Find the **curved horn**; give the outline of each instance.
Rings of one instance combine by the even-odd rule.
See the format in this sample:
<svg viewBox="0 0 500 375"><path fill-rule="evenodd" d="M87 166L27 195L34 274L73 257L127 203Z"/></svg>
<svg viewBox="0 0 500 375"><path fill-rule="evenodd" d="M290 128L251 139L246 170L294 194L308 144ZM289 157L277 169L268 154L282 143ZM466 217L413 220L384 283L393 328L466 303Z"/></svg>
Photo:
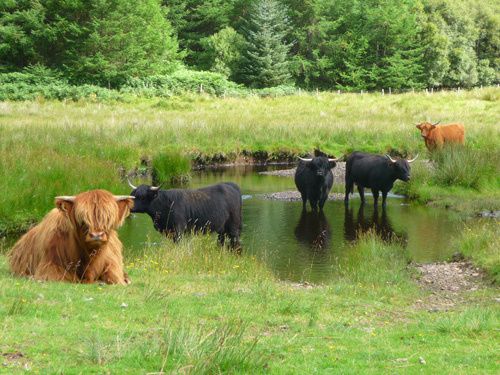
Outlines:
<svg viewBox="0 0 500 375"><path fill-rule="evenodd" d="M152 186L151 185L150 190L155 191L159 190L161 186L161 185L159 186Z"/></svg>
<svg viewBox="0 0 500 375"><path fill-rule="evenodd" d="M331 162L333 161L336 162L340 160L340 158L328 158L328 161Z"/></svg>
<svg viewBox="0 0 500 375"><path fill-rule="evenodd" d="M299 157L298 157L301 161L308 162L312 161L312 159L307 159Z"/></svg>
<svg viewBox="0 0 500 375"><path fill-rule="evenodd" d="M128 199L135 199L135 197L134 196L122 195L115 195L114 197L117 202L120 201Z"/></svg>
<svg viewBox="0 0 500 375"><path fill-rule="evenodd" d="M433 124L432 125L436 126L437 125L442 121L439 121Z"/></svg>
<svg viewBox="0 0 500 375"><path fill-rule="evenodd" d="M397 160L392 159L390 155L387 154L385 155L391 162L395 163L396 161Z"/></svg>
<svg viewBox="0 0 500 375"><path fill-rule="evenodd" d="M74 202L76 197L74 196L56 196L55 199L57 200L61 200L65 201Z"/></svg>
<svg viewBox="0 0 500 375"><path fill-rule="evenodd" d="M408 163L412 163L413 162L418 158L419 154L417 154L413 159L409 160L407 160Z"/></svg>
<svg viewBox="0 0 500 375"><path fill-rule="evenodd" d="M132 184L128 177L127 176L127 180L129 185L132 189L137 189L137 187Z"/></svg>

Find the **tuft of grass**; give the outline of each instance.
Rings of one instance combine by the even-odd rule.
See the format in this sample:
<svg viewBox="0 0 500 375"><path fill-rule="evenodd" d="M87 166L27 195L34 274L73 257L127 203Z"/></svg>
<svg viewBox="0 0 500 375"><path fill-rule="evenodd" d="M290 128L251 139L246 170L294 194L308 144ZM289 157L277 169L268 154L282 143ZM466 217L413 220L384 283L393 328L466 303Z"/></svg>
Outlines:
<svg viewBox="0 0 500 375"><path fill-rule="evenodd" d="M475 264L484 269L495 284L500 284L500 222L495 220L485 219L473 225L465 226L461 237L456 240L454 246L459 253L472 260Z"/></svg>
<svg viewBox="0 0 500 375"><path fill-rule="evenodd" d="M435 162L432 169L432 180L434 184L447 187L450 186L456 186L478 190L490 183L495 184L500 188L500 150L481 150L473 149L469 146L448 145L434 152L432 155Z"/></svg>
<svg viewBox="0 0 500 375"><path fill-rule="evenodd" d="M153 172L153 184L157 185L163 183L171 184L172 183L185 183L190 180L191 163L189 158L174 152L163 152L155 155L152 162Z"/></svg>
<svg viewBox="0 0 500 375"><path fill-rule="evenodd" d="M162 332L159 349L162 360L161 372L166 365L178 373L203 374L226 373L253 371L261 368L265 362L263 358L255 353L256 339L249 340L245 338L246 326L240 322L228 322L210 330L203 326L191 327L186 326L176 327L169 326Z"/></svg>
<svg viewBox="0 0 500 375"><path fill-rule="evenodd" d="M385 287L388 285L398 285L406 288L409 284L407 265L410 260L409 256L402 245L395 242L385 243L374 231L370 231L361 234L357 242L349 247L347 251L340 256L337 261L338 275L341 279L347 280L349 282L365 284L375 287Z"/></svg>

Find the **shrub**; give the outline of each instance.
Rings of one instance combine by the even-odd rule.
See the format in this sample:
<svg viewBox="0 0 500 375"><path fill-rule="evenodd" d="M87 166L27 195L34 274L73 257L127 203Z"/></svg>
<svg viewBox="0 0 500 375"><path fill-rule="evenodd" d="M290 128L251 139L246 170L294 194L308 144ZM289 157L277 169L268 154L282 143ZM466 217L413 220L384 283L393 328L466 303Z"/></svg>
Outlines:
<svg viewBox="0 0 500 375"><path fill-rule="evenodd" d="M146 96L150 97L157 96L162 97L182 94L192 92L196 93L201 92L217 96L237 94L245 89L241 86L228 80L222 75L217 73L185 70L180 70L168 75L158 75L145 78L132 78L127 81L126 85L122 88L122 92L132 93L139 96Z"/></svg>
<svg viewBox="0 0 500 375"><path fill-rule="evenodd" d="M60 77L58 73L45 68L36 67L34 68L26 69L22 72L4 73L0 75L0 101L11 100L32 100L41 97L46 99L65 100L63 99L78 100L88 98L100 100L116 100L120 99L122 95L117 91L111 90L97 86L91 85L82 85L78 86L70 85L67 81Z"/></svg>

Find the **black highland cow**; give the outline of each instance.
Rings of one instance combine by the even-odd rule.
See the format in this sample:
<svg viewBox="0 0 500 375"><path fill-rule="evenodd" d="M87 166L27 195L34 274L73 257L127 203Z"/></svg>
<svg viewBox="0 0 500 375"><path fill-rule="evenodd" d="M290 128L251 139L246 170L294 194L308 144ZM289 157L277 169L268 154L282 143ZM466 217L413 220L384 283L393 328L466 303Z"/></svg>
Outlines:
<svg viewBox="0 0 500 375"><path fill-rule="evenodd" d="M230 238L231 248L240 248L239 239L242 227L242 201L240 189L236 184L230 182L218 184L198 189L175 189L163 190L158 187L146 185L135 186L128 182L133 189L131 195L135 197L134 206L130 211L134 213L146 213L152 218L155 229L168 235L172 235L175 242L187 230L201 231L204 233L208 230L219 234L219 241L223 246L226 236Z"/></svg>
<svg viewBox="0 0 500 375"><path fill-rule="evenodd" d="M306 210L306 203L308 199L312 210L316 210L319 204L320 211L322 210L333 184L333 176L331 169L335 167L337 159L330 159L316 150L314 158L310 159L298 158L300 159L295 174L295 184L301 195L303 203L303 210Z"/></svg>
<svg viewBox="0 0 500 375"><path fill-rule="evenodd" d="M349 194L353 192L354 183L357 185L362 204L365 204L364 191L365 187L371 189L374 199L374 205L378 203L379 192L382 192L383 206L385 208L387 195L394 185L395 180L399 179L406 182L410 180L410 165L418 156L411 160L399 159L395 160L388 155L384 156L359 152L353 152L347 159L346 163L345 186L345 204L348 205L349 198Z"/></svg>

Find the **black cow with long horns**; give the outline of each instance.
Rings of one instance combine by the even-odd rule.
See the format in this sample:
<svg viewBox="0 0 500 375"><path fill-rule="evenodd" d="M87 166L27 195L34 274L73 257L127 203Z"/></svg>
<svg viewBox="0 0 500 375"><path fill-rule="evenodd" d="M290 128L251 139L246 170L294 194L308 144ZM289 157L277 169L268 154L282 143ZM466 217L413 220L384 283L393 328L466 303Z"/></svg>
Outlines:
<svg viewBox="0 0 500 375"><path fill-rule="evenodd" d="M198 189L176 189L162 190L159 186L141 185L137 187L128 181L129 185L133 190L130 195L134 197L134 206L130 211L134 213L146 213L150 216L157 231L173 236L173 240L177 241L186 230L200 231L204 233L209 231L218 233L219 242L223 245L226 237L229 237L231 247L239 249L240 245L239 239L242 227L242 198L239 186L230 182L222 183Z"/></svg>
<svg viewBox="0 0 500 375"><path fill-rule="evenodd" d="M312 210L317 210L318 206L321 211L327 199L333 184L333 174L331 170L336 166L337 159L329 158L320 151L316 150L315 157L308 159L299 157L299 161L294 177L296 186L301 195L303 203L303 210L306 210L306 204L308 199Z"/></svg>
<svg viewBox="0 0 500 375"><path fill-rule="evenodd" d="M349 199L349 194L353 192L354 183L357 185L362 204L365 204L364 191L365 187L371 189L374 199L374 205L378 204L379 193L382 192L382 206L386 207L386 200L388 192L392 189L394 182L398 179L406 182L410 180L410 164L417 159L418 155L414 158L410 160L402 159L394 159L388 155L384 156L380 155L358 152L354 152L346 159L345 190L345 204L348 205Z"/></svg>

